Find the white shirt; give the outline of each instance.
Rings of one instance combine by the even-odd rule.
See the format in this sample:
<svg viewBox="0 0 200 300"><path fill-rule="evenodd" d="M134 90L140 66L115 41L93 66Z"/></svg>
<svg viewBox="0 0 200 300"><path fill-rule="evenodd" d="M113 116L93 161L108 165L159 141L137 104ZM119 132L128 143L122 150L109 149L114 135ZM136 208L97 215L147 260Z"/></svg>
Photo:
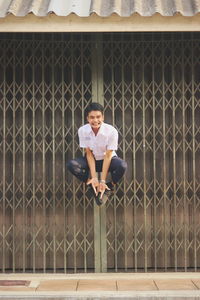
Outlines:
<svg viewBox="0 0 200 300"><path fill-rule="evenodd" d="M118 133L116 129L112 126L108 124L104 123L102 123L98 132L96 136L95 135L90 124L83 125L83 126L79 128L78 132L79 140L79 144L81 148L88 148L92 151L94 156L96 160L102 160L104 157L106 151L109 150L113 150L112 157L113 156L117 154L114 150L117 150L118 146Z"/></svg>

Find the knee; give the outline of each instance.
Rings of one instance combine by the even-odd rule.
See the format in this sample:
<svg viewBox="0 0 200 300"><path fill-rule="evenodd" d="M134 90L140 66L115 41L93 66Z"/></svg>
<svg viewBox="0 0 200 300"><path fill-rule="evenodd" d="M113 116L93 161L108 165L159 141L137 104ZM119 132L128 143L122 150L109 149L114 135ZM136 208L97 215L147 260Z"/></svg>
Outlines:
<svg viewBox="0 0 200 300"><path fill-rule="evenodd" d="M73 159L67 162L67 168L69 171L73 171L78 167L78 163L74 160Z"/></svg>
<svg viewBox="0 0 200 300"><path fill-rule="evenodd" d="M127 163L126 162L122 160L119 167L120 167L120 168L124 173L126 171L127 167Z"/></svg>

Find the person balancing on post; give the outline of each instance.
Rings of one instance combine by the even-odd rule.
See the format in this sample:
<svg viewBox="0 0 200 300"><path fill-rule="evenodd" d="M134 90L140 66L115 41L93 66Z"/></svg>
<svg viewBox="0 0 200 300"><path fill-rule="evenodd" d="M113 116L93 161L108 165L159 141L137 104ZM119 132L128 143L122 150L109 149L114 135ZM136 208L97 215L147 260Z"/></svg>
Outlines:
<svg viewBox="0 0 200 300"><path fill-rule="evenodd" d="M104 123L104 109L102 105L98 103L91 103L86 107L85 113L88 123L80 127L78 131L79 141L80 147L85 149L85 156L70 160L67 164L67 167L71 173L77 177L77 178L91 187L94 194L97 206L105 203L114 189L114 185L121 179L125 172L127 167L127 163L116 155L116 151L118 147L118 132L114 127L108 124ZM111 172L112 181L106 182L108 172ZM101 172L101 177L99 181L96 175L96 172ZM90 173L91 178L88 177Z"/></svg>

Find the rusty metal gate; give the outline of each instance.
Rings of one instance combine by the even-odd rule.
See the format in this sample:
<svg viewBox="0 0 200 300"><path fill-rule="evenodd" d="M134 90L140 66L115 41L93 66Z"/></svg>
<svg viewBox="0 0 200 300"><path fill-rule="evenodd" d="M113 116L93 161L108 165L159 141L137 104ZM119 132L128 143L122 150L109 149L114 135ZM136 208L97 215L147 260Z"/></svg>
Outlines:
<svg viewBox="0 0 200 300"><path fill-rule="evenodd" d="M0 39L0 227L0 272L12 271L55 272L124 271L197 270L200 266L200 74L200 35L197 33L139 34L106 34L102 35L76 34L1 34ZM77 130L84 122L84 109L90 101L97 101L105 105L105 120L117 127L119 134L119 149L118 154L128 162L128 169L125 178L116 188L115 194L105 207L97 208L90 197L86 187L73 178L66 170L66 160L82 154L78 144Z"/></svg>

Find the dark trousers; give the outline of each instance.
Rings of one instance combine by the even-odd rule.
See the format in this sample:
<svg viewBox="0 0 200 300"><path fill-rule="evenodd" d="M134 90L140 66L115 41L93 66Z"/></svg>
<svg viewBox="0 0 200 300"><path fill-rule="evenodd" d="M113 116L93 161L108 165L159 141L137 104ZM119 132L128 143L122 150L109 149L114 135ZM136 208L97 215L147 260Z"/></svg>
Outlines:
<svg viewBox="0 0 200 300"><path fill-rule="evenodd" d="M89 177L89 172L90 172L87 160L85 156L81 157L68 161L67 166L68 170L81 181L83 182L87 182L87 180ZM112 158L108 172L112 173L111 174L112 179L113 183L116 183L121 179L125 172L127 168L127 163L123 160L117 156L112 157ZM96 172L102 172L103 160L96 160Z"/></svg>

